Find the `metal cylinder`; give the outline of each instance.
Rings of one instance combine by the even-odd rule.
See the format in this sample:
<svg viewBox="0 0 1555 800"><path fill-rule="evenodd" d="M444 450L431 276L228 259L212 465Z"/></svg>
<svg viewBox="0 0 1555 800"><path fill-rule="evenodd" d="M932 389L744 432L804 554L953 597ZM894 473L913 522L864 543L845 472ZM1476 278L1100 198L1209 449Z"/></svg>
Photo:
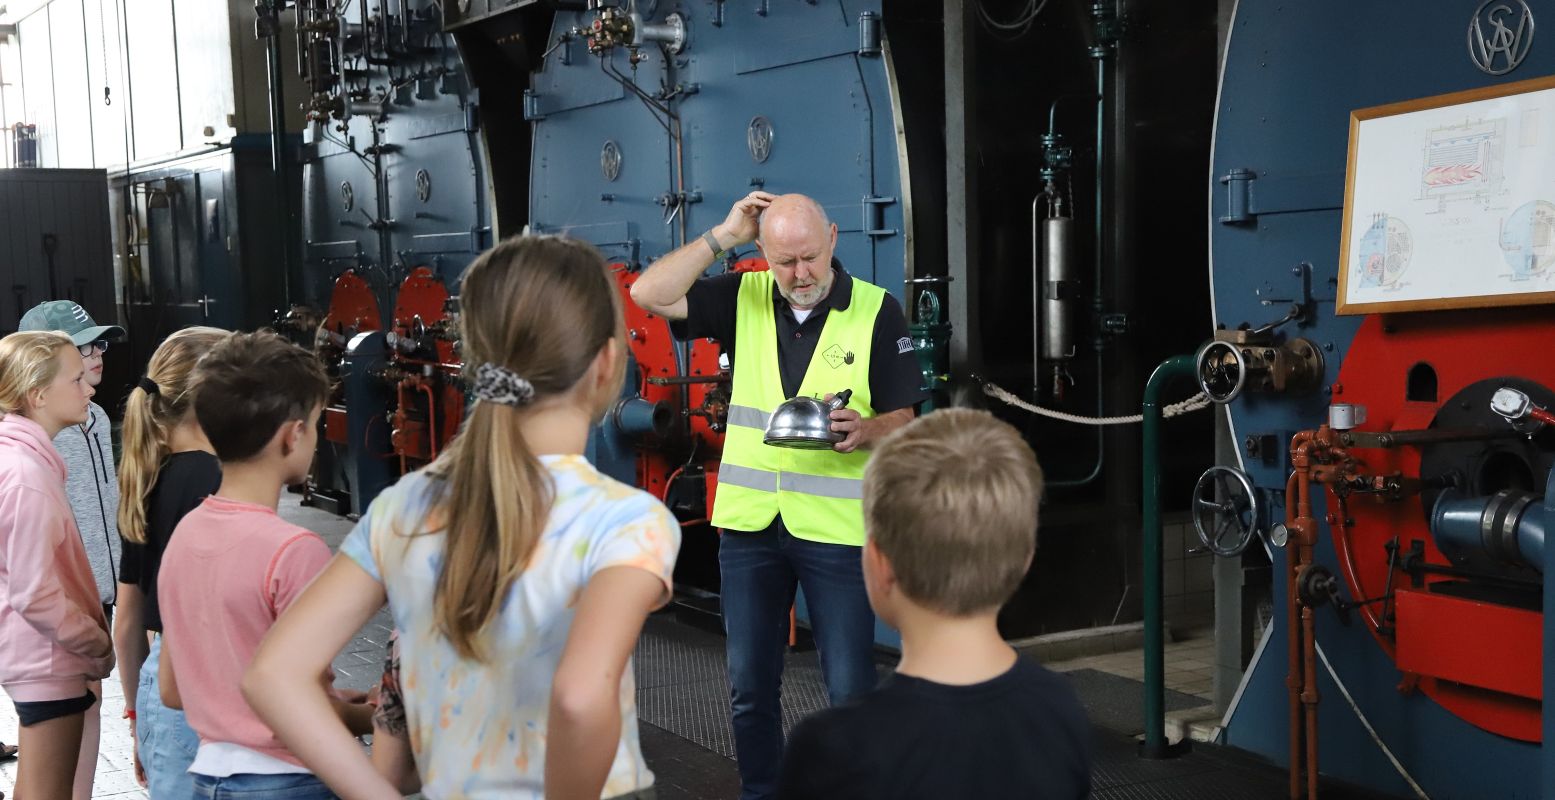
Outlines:
<svg viewBox="0 0 1555 800"><path fill-rule="evenodd" d="M1543 572L1545 519L1542 506L1532 494L1517 490L1504 490L1488 497L1465 498L1450 489L1440 495L1433 508L1430 528L1437 547L1454 562L1460 563L1481 552L1498 562L1529 566Z"/></svg>
<svg viewBox="0 0 1555 800"><path fill-rule="evenodd" d="M880 14L872 11L865 11L860 14L858 19L859 41L858 55L868 57L880 56L881 50Z"/></svg>
<svg viewBox="0 0 1555 800"><path fill-rule="evenodd" d="M663 436L669 433L673 412L665 402L651 402L639 397L622 400L613 410L612 419L618 431L628 436L641 436L651 434L658 436Z"/></svg>
<svg viewBox="0 0 1555 800"><path fill-rule="evenodd" d="M1041 283L1042 287L1041 342L1041 358L1048 360L1066 360L1073 357L1075 350L1074 337L1079 289L1074 244L1075 223L1072 217L1048 217L1043 222Z"/></svg>

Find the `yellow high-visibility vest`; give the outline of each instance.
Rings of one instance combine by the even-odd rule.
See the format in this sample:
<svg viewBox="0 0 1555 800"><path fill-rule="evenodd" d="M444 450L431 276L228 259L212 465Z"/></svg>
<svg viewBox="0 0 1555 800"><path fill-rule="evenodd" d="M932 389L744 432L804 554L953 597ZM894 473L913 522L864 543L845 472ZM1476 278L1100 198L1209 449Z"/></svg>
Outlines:
<svg viewBox="0 0 1555 800"><path fill-rule="evenodd" d="M739 345L735 360L728 425L712 521L715 527L741 531L763 531L780 513L788 530L794 537L817 542L862 546L865 539L862 506L862 486L868 451L860 450L845 454L829 450L802 450L765 445L762 438L770 415L784 400L778 349L773 277L770 272L744 273L738 292L736 334ZM851 301L846 309L829 309L819 340L800 387L800 395L824 399L826 395L852 389L849 406L866 418L875 416L869 385L870 352L875 322L886 294L883 289L843 274L838 280L851 280Z"/></svg>

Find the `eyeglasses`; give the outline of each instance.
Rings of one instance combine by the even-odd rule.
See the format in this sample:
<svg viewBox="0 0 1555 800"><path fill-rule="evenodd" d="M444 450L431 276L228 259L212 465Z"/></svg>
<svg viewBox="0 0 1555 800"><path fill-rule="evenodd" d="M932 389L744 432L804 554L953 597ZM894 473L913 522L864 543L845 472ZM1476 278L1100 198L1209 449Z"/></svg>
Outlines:
<svg viewBox="0 0 1555 800"><path fill-rule="evenodd" d="M109 347L109 342L106 340L97 340L97 341L83 345L78 346L78 351L82 357L91 357L94 352L101 353L106 353Z"/></svg>

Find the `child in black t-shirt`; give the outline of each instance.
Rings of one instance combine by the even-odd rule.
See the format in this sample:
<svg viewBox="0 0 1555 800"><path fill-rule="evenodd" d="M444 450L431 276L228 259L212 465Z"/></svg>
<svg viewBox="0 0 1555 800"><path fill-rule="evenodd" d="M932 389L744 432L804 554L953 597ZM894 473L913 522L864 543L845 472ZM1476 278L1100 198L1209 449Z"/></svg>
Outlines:
<svg viewBox="0 0 1555 800"><path fill-rule="evenodd" d="M999 635L995 617L1024 577L1034 554L1042 476L1033 454L1014 428L981 411L954 409L935 412L900 429L875 449L863 483L867 541L863 555L864 576L874 611L903 635L902 659L895 674L879 688L848 705L818 713L792 730L783 769L779 797L801 799L1020 798L1083 798L1090 794L1090 725L1068 680L1018 655Z"/></svg>
<svg viewBox="0 0 1555 800"><path fill-rule="evenodd" d="M227 331L209 327L190 327L171 334L152 354L145 373L127 397L123 428L123 458L117 474L121 493L116 527L123 538L114 637L127 718L135 741L134 764L137 780L154 797L192 797L192 777L188 771L200 742L181 710L167 707L161 701L158 671L161 655L162 620L157 588L162 555L180 519L221 486L221 467L192 410L193 370L199 358L230 335Z"/></svg>

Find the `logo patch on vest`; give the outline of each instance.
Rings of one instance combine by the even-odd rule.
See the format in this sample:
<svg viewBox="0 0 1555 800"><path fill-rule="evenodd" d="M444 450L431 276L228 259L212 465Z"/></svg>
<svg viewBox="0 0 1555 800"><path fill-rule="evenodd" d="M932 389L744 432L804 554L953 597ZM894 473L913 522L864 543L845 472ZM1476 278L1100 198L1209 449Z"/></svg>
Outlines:
<svg viewBox="0 0 1555 800"><path fill-rule="evenodd" d="M913 343L910 337L903 337L897 340L898 352L900 354L911 353L914 349Z"/></svg>
<svg viewBox="0 0 1555 800"><path fill-rule="evenodd" d="M852 351L847 351L840 345L834 344L821 354L833 369L838 369L845 365L850 365L854 363L855 359L855 355Z"/></svg>

